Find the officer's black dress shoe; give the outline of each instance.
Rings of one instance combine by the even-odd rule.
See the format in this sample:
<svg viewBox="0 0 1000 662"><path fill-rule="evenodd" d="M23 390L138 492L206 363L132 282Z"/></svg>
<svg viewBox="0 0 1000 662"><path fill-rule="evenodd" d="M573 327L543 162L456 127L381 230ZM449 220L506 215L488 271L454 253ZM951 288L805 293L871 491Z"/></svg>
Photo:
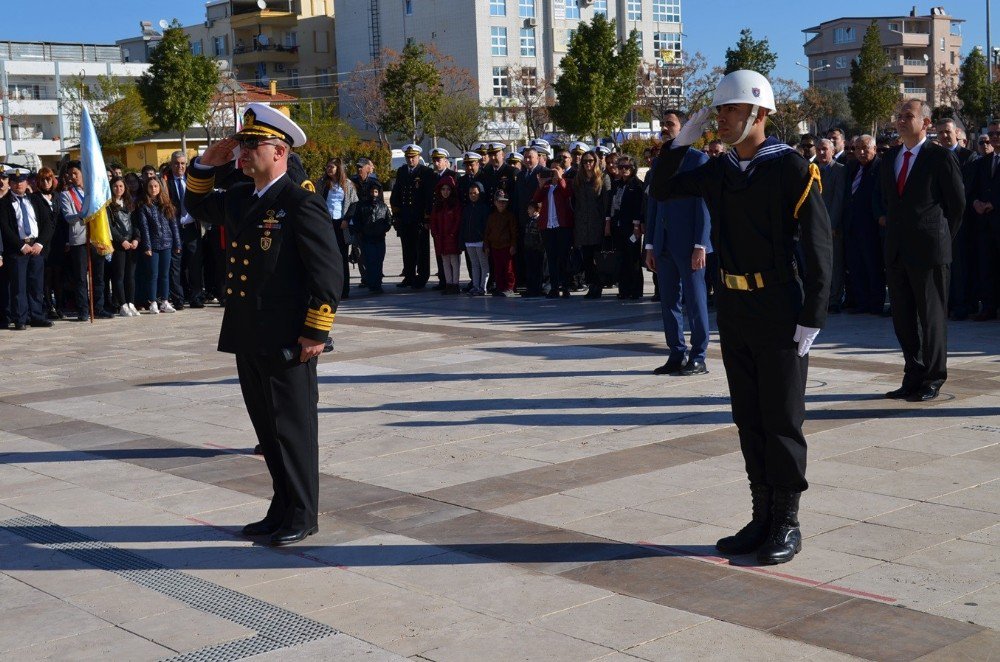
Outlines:
<svg viewBox="0 0 1000 662"><path fill-rule="evenodd" d="M42 318L38 319L31 320L29 324L33 327L46 328L52 327L53 323L47 319Z"/></svg>
<svg viewBox="0 0 1000 662"><path fill-rule="evenodd" d="M197 300L190 302L189 306L194 309L200 309L205 307L205 304L201 301Z"/></svg>
<svg viewBox="0 0 1000 662"><path fill-rule="evenodd" d="M703 374L707 374L708 372L706 365L703 361L696 361L692 362L689 362L678 374L682 376L690 376Z"/></svg>
<svg viewBox="0 0 1000 662"><path fill-rule="evenodd" d="M102 311L95 313L95 318L102 319L110 319L114 318L114 315L102 310Z"/></svg>
<svg viewBox="0 0 1000 662"><path fill-rule="evenodd" d="M932 384L927 384L918 388L908 397L906 399L911 402L923 402L935 399L939 395L940 385Z"/></svg>
<svg viewBox="0 0 1000 662"><path fill-rule="evenodd" d="M259 444L255 445L255 446L253 450L254 455L261 455L262 457L263 453L262 446Z"/></svg>
<svg viewBox="0 0 1000 662"><path fill-rule="evenodd" d="M411 286L410 282L406 280L404 280L396 284L397 289L398 288L406 288Z"/></svg>
<svg viewBox="0 0 1000 662"><path fill-rule="evenodd" d="M241 534L248 537L255 537L271 535L278 531L281 527L281 522L270 522L266 519L251 523L243 527Z"/></svg>
<svg viewBox="0 0 1000 662"><path fill-rule="evenodd" d="M658 375L669 375L676 374L686 366L686 359L682 357L679 359L672 358L662 365L653 370L653 374Z"/></svg>
<svg viewBox="0 0 1000 662"><path fill-rule="evenodd" d="M26 329L26 325L22 323L16 322L15 321L13 328L17 331L24 330Z"/></svg>
<svg viewBox="0 0 1000 662"><path fill-rule="evenodd" d="M906 399L913 395L919 388L905 384L899 388L886 393L884 397L891 399Z"/></svg>
<svg viewBox="0 0 1000 662"><path fill-rule="evenodd" d="M270 538L268 544L272 546L282 546L291 544L302 541L307 537L314 534L318 531L318 527L314 525L315 526L299 529L283 528L273 533Z"/></svg>

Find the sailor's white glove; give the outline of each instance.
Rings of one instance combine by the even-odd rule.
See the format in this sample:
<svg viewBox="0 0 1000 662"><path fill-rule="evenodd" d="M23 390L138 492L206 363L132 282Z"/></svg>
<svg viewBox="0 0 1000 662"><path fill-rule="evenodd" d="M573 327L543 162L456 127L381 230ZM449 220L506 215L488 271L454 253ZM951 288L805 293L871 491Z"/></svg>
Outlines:
<svg viewBox="0 0 1000 662"><path fill-rule="evenodd" d="M712 111L711 107L706 106L694 113L682 127L678 133L672 144L672 148L688 147L703 136L704 130L710 119Z"/></svg>
<svg viewBox="0 0 1000 662"><path fill-rule="evenodd" d="M812 345L820 332L820 328L805 327L797 324L793 340L798 343L797 356L803 357L807 355Z"/></svg>

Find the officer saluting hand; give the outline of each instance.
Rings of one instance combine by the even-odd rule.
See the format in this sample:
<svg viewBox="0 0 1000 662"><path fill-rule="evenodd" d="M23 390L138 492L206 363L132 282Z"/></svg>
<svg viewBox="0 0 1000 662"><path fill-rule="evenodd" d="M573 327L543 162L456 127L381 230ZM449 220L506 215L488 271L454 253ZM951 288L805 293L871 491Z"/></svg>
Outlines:
<svg viewBox="0 0 1000 662"><path fill-rule="evenodd" d="M187 173L186 207L195 218L224 222L226 240L226 305L218 346L219 351L234 353L244 400L273 482L274 493L266 517L242 528L245 536L268 536L272 546L298 542L317 531L318 495L318 393L316 364L333 324L344 277L340 251L322 198L292 182L287 173L290 150L307 142L304 132L281 111L261 104L250 104L243 117L243 129L232 137L212 144ZM253 181L239 183L222 192L214 190L216 171L232 162L239 147L238 167ZM294 358L289 361L284 350L296 348Z"/></svg>
<svg viewBox="0 0 1000 662"><path fill-rule="evenodd" d="M699 110L660 153L660 163L651 176L650 194L658 200L688 196L703 197L710 212L713 244L719 255L722 282L717 297L719 339L730 392L732 410L750 483L753 509L752 521L735 535L723 538L715 544L723 554L756 553L759 564L775 564L790 561L801 548L798 514L800 493L806 489L806 441L802 431L805 414L804 397L808 365L808 352L826 318L832 266L832 240L829 218L821 196L820 171L790 147L764 135L767 115L775 110L773 92L768 80L757 72L742 70L727 74L718 84L713 101L720 137L735 149L692 170L678 172L687 147L700 137L711 109ZM797 238L805 265L795 262Z"/></svg>

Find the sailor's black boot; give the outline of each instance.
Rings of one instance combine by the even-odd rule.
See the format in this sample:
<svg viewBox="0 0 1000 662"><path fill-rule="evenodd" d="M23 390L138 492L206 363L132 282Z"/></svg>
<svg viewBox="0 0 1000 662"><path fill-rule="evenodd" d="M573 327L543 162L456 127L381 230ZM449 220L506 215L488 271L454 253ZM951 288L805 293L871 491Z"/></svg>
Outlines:
<svg viewBox="0 0 1000 662"><path fill-rule="evenodd" d="M757 562L763 565L771 565L785 563L791 560L802 549L802 538L799 526L798 516L800 492L794 492L775 490L773 496L771 529L766 541L757 551Z"/></svg>
<svg viewBox="0 0 1000 662"><path fill-rule="evenodd" d="M716 548L724 554L733 555L747 554L756 551L766 540L770 531L772 502L772 491L769 486L762 484L750 483L752 499L752 520L735 535L720 539L716 544Z"/></svg>

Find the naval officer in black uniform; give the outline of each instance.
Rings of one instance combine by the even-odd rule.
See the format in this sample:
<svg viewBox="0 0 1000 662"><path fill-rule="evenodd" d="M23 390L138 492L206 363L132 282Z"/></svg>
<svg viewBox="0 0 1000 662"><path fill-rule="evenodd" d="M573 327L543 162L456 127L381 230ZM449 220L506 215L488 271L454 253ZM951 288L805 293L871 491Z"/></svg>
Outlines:
<svg viewBox="0 0 1000 662"><path fill-rule="evenodd" d="M307 138L299 127L280 111L261 104L250 104L243 117L243 129L233 137L212 144L187 173L186 207L196 217L224 221L226 239L226 306L217 349L235 354L243 397L273 482L274 493L266 517L243 528L244 536L266 536L272 546L296 543L317 531L318 497L318 415L317 359L330 333L343 284L343 268L332 225L321 197L293 183L287 173L290 148L304 144ZM232 161L239 147L238 165L253 182L239 183L223 191L214 191L216 173Z"/></svg>
<svg viewBox="0 0 1000 662"><path fill-rule="evenodd" d="M436 180L430 168L420 162L421 147L413 143L403 146L406 163L398 168L391 192L390 202L395 228L401 242L404 278L396 287L409 287L421 290L428 282L430 265L430 246L429 223L430 208L428 191Z"/></svg>
<svg viewBox="0 0 1000 662"><path fill-rule="evenodd" d="M786 145L764 135L766 116L776 108L769 81L757 72L742 70L727 74L719 83L712 105L717 109L719 136L735 147L729 154L682 173L677 173L687 149L670 149L690 145L701 136L711 108L697 112L660 154L661 163L652 174L650 193L656 200L687 196L703 197L712 220L712 242L719 255L722 284L716 297L720 343L730 391L732 409L750 483L753 508L753 520L737 534L717 541L717 548L728 555L756 552L758 564L775 564L790 561L802 546L797 516L800 493L806 489L806 442L802 430L809 349L826 319L832 267L832 242L829 218L821 196L819 170ZM805 265L796 264L796 236Z"/></svg>

